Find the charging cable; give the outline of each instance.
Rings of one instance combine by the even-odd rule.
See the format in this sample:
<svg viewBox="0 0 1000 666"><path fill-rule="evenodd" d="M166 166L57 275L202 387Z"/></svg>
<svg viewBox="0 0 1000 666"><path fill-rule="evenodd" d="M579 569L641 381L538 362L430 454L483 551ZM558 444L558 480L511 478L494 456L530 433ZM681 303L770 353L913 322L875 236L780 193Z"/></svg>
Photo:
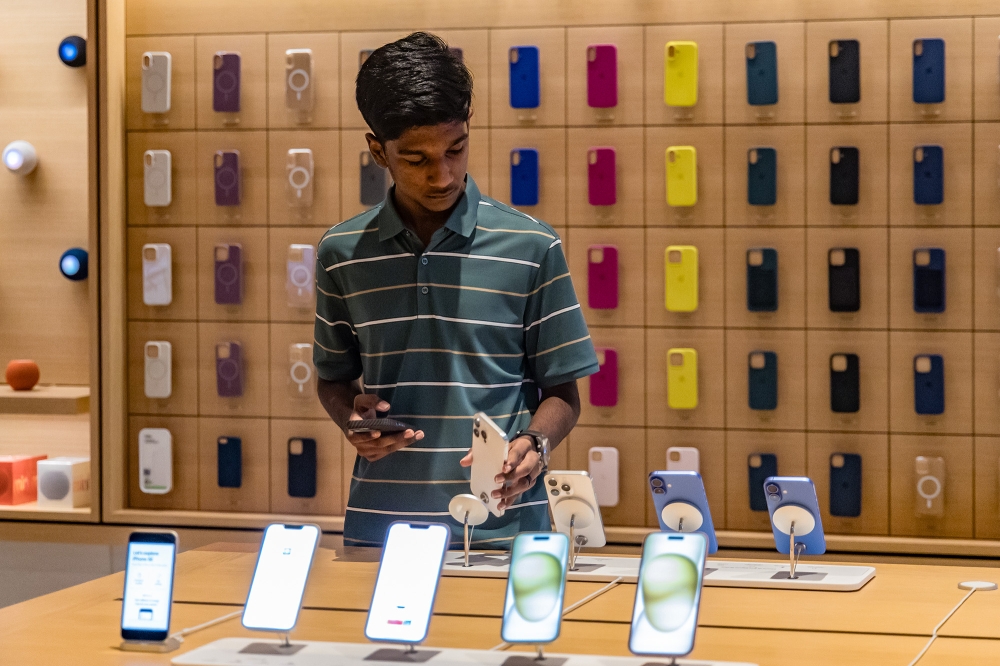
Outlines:
<svg viewBox="0 0 1000 666"><path fill-rule="evenodd" d="M618 586L625 578L620 576L609 583L605 586L565 608L562 613L562 618L578 608ZM489 649L495 651L504 650L512 644L503 642Z"/></svg>
<svg viewBox="0 0 1000 666"><path fill-rule="evenodd" d="M240 609L196 626L183 629L169 636L168 640L174 639L181 643L186 636L222 623L239 616L244 612L242 606Z"/></svg>
<svg viewBox="0 0 1000 666"><path fill-rule="evenodd" d="M938 636L938 632L944 625L974 593L981 590L986 591L996 590L998 586L996 583L981 581L970 581L959 583L958 588L970 590L934 628L930 638L923 648L914 659L910 662L908 666L915 666L922 658L930 648Z"/></svg>

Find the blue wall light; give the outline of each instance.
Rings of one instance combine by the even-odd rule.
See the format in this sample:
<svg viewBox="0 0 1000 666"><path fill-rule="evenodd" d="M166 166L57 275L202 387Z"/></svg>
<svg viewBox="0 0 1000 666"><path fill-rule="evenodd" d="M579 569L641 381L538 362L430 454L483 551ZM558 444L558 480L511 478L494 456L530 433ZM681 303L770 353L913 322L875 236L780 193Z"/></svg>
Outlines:
<svg viewBox="0 0 1000 666"><path fill-rule="evenodd" d="M83 67L86 63L86 40L82 37L73 35L64 38L59 45L58 52L60 60L66 65L70 67Z"/></svg>
<svg viewBox="0 0 1000 666"><path fill-rule="evenodd" d="M88 254L86 250L79 248L72 248L63 253L59 262L59 269L63 276L72 281L80 281L88 278Z"/></svg>

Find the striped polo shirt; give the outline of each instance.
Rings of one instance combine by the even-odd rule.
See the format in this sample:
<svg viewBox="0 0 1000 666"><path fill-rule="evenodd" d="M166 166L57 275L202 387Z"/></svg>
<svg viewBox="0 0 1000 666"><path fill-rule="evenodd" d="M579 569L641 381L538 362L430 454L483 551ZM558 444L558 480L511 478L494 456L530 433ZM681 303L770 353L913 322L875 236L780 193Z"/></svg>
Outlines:
<svg viewBox="0 0 1000 666"><path fill-rule="evenodd" d="M334 382L363 378L365 393L375 393L392 405L389 415L412 424L426 433L424 439L372 463L356 456L343 536L348 545L381 545L388 525L395 520L446 522L452 526L453 542L462 543L462 527L449 516L448 503L456 495L469 492L469 469L458 464L471 445L473 414L483 411L510 435L527 426L539 403L539 390L581 378L599 370L596 355L573 287L559 237L551 227L483 195L469 175L465 191L452 214L427 247L403 223L393 202L394 187L380 205L330 229L319 242L317 272L317 304L314 355L318 376ZM550 530L544 488L538 482L499 518L492 516L473 531L473 543L479 548L504 548L519 531Z"/></svg>

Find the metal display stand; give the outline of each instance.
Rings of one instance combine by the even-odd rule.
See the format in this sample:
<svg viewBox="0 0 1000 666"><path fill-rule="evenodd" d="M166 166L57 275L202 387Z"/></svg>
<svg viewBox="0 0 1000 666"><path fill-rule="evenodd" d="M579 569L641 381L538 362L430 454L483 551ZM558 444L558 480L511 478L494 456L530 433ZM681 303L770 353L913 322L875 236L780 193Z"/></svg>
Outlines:
<svg viewBox="0 0 1000 666"><path fill-rule="evenodd" d="M180 648L181 640L172 636L162 641L153 641L123 640L118 648L123 651L128 651L154 653L166 653L174 651Z"/></svg>
<svg viewBox="0 0 1000 666"><path fill-rule="evenodd" d="M173 658L171 663L180 666L326 666L333 664L340 666L377 666L381 664L396 666L401 660L388 660L381 657L382 650L372 651L373 644L318 642L301 642L303 648L292 655L263 654L246 651L256 641L246 638L224 638ZM510 660L518 661L516 666L539 665L554 666L559 658L563 666L636 666L677 664L675 666L756 666L756 664L715 661L645 657L622 657L590 655L556 654L543 655L541 662L529 653L513 654L501 651L441 648L423 662L435 666L502 666ZM393 650L398 653L407 654L405 650Z"/></svg>
<svg viewBox="0 0 1000 666"><path fill-rule="evenodd" d="M470 567L470 547L472 530L487 520L489 515L488 507L476 496L469 494L461 494L454 497L449 504L450 515L458 522L463 524L464 534L464 567Z"/></svg>
<svg viewBox="0 0 1000 666"><path fill-rule="evenodd" d="M793 505L784 505L775 510L772 517L772 523L777 530L789 536L789 567L788 578L793 580L797 579L796 570L799 559L806 548L804 543L796 543L795 538L797 532L801 536L809 535L815 528L816 522L812 513L802 507Z"/></svg>
<svg viewBox="0 0 1000 666"><path fill-rule="evenodd" d="M557 524L568 524L570 528L569 536L571 548L568 571L573 572L578 571L577 560L580 550L588 541L586 536L576 534L576 528L585 529L591 525L596 517L593 509L586 501L571 497L562 500L555 504L552 511Z"/></svg>

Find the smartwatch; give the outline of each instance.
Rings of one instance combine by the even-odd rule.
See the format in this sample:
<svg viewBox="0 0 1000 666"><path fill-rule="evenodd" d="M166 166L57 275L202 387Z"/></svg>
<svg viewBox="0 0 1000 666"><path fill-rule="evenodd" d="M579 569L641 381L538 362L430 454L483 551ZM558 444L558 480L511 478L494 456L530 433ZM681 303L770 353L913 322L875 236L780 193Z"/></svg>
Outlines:
<svg viewBox="0 0 1000 666"><path fill-rule="evenodd" d="M548 468L551 451L548 437L544 434L534 430L527 429L521 430L516 433L515 439L522 436L527 436L532 438L535 451L539 454L544 468Z"/></svg>

